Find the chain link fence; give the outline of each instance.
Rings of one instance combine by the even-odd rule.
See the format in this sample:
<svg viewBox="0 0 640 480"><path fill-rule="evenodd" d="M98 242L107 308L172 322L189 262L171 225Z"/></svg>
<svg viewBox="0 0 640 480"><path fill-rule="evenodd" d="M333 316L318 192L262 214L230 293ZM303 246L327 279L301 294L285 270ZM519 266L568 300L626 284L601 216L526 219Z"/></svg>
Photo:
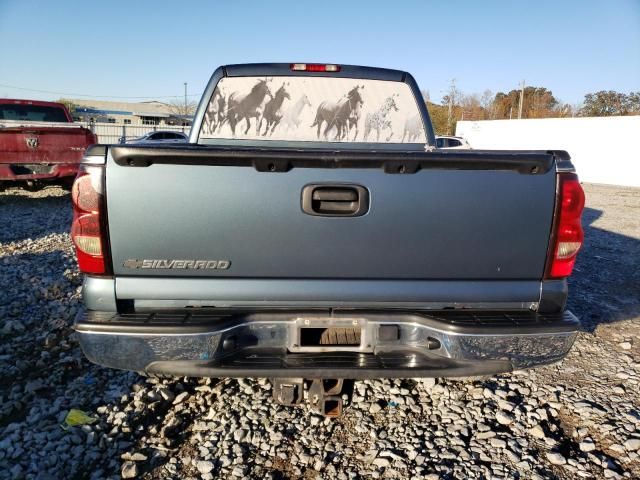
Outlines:
<svg viewBox="0 0 640 480"><path fill-rule="evenodd" d="M181 132L189 135L191 126L152 125L114 123L75 122L89 129L97 135L99 143L104 144L109 144L124 143L125 141L140 137L150 132L157 131L166 131Z"/></svg>

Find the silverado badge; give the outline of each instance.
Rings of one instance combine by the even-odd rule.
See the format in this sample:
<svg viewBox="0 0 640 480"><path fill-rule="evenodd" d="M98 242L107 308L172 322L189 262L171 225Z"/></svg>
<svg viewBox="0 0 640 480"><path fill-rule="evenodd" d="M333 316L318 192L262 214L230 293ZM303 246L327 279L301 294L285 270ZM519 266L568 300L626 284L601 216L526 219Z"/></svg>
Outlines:
<svg viewBox="0 0 640 480"><path fill-rule="evenodd" d="M199 270L228 270L231 264L230 260L207 260L185 259L128 259L123 262L123 267L133 269L176 269Z"/></svg>

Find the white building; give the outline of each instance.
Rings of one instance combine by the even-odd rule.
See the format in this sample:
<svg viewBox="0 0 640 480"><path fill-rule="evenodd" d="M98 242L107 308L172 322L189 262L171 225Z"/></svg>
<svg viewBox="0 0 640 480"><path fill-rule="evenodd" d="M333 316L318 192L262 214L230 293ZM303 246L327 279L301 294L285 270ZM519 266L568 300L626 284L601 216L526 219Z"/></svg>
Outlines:
<svg viewBox="0 0 640 480"><path fill-rule="evenodd" d="M187 126L192 124L192 117L178 114L171 105L157 101L150 101L133 103L80 99L69 99L76 106L73 115L75 120L85 122L106 123L132 125L177 126Z"/></svg>
<svg viewBox="0 0 640 480"><path fill-rule="evenodd" d="M525 149L546 150L553 149L566 150L570 155L581 181L617 185L640 187L640 150L637 145L637 139L640 132L640 116L618 116L614 117L591 117L474 121L457 121L456 135L464 137L474 149Z"/></svg>

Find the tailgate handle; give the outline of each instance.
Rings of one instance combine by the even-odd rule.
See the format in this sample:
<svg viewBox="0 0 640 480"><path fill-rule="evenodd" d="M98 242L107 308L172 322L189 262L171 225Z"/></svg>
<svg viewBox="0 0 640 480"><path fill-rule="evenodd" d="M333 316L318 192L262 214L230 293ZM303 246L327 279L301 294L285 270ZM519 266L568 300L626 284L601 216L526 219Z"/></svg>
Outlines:
<svg viewBox="0 0 640 480"><path fill-rule="evenodd" d="M368 192L364 187L357 185L315 185L304 186L302 193L302 208L304 212L310 215L321 216L360 216L367 212L369 203L369 196Z"/></svg>

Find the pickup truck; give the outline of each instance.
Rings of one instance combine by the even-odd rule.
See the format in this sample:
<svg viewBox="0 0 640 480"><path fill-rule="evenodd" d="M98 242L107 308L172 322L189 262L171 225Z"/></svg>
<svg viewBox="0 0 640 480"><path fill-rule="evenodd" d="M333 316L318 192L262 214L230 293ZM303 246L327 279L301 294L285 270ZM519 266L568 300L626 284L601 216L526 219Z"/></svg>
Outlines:
<svg viewBox="0 0 640 480"><path fill-rule="evenodd" d="M20 182L30 189L38 189L47 182L56 181L70 188L85 150L89 145L97 143L97 138L90 130L74 123L66 107L60 103L30 100L0 99L0 184Z"/></svg>
<svg viewBox="0 0 640 480"><path fill-rule="evenodd" d="M566 309L567 282L583 239L580 219L585 197L566 151L497 151L436 149L434 133L424 101L411 74L387 69L325 64L250 64L219 67L213 74L201 99L187 145L93 145L87 152L72 191L74 218L71 233L84 279L83 292L86 308L76 319L75 328L85 355L97 364L151 374L222 377L262 377L271 379L275 401L295 406L307 398L315 410L332 417L341 413L344 379L484 376L557 362L567 354L579 330L579 320ZM403 125L418 114L421 120L420 132L404 143Z"/></svg>

